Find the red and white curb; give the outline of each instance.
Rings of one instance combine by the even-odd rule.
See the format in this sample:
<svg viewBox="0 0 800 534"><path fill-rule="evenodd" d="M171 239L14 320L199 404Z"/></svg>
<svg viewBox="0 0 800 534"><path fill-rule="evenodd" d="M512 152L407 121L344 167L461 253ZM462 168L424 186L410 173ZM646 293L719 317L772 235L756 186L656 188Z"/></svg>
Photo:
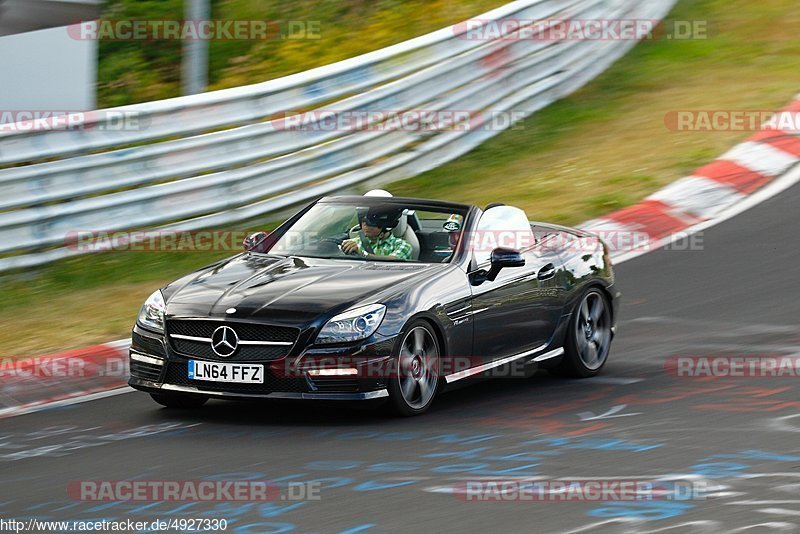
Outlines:
<svg viewBox="0 0 800 534"><path fill-rule="evenodd" d="M760 131L704 167L656 192L637 204L584 223L581 228L601 235L608 234L647 235L646 243L637 248L621 247L611 252L618 264L720 223L776 195L800 181L800 131L776 130ZM130 341L126 339L89 348L21 361L12 373L0 366L0 418L24 414L48 408L60 407L132 391L127 385L127 360ZM48 375L47 363L52 368L71 365L81 367L85 372L76 377L62 378L59 372ZM783 112L800 113L800 94ZM110 362L124 362L124 373L112 372Z"/></svg>
<svg viewBox="0 0 800 534"><path fill-rule="evenodd" d="M635 248L625 246L614 249L614 240L608 240L615 260L628 259L661 247L663 243L690 235L699 225L714 221L755 193L785 175L800 162L800 132L766 128L733 148L713 162L698 169L691 175L674 182L637 204L584 223L580 228L602 235L645 235L649 238ZM800 94L792 103L780 112L800 114Z"/></svg>
<svg viewBox="0 0 800 534"><path fill-rule="evenodd" d="M58 407L132 391L127 385L129 338L96 346L43 356L27 358L5 359L0 362L0 419L48 408Z"/></svg>

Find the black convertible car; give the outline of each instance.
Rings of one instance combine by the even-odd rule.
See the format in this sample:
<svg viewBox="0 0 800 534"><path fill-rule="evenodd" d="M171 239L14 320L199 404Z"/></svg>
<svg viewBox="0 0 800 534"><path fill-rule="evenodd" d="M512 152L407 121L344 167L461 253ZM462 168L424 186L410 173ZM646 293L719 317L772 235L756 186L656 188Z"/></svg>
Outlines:
<svg viewBox="0 0 800 534"><path fill-rule="evenodd" d="M615 331L618 298L607 248L600 239L578 230L530 221L521 209L497 204L486 208L447 202L370 194L323 198L306 207L271 233L246 239L245 252L192 273L153 293L144 304L132 333L130 386L149 393L162 406L187 408L200 406L210 398L276 398L358 400L386 398L397 413L412 415L425 412L438 392L477 376L526 376L539 367L564 376L588 377L597 374L606 362Z"/></svg>

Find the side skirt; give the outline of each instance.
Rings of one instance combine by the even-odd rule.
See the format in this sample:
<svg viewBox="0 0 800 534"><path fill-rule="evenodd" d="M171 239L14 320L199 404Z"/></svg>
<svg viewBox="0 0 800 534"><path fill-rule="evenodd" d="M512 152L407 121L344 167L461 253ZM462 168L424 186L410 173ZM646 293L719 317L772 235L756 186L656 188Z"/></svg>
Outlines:
<svg viewBox="0 0 800 534"><path fill-rule="evenodd" d="M500 359L492 362L447 375L444 377L447 384L450 384L471 376L482 373L491 369L534 355L543 351L547 348L547 345L543 345L534 349ZM536 362L540 362L555 358L564 354L564 348L560 347L531 358L529 363Z"/></svg>

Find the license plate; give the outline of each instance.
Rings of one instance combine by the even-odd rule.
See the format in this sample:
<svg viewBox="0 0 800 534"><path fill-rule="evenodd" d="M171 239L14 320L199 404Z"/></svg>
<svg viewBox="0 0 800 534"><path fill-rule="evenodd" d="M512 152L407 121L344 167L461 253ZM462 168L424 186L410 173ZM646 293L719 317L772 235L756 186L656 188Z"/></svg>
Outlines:
<svg viewBox="0 0 800 534"><path fill-rule="evenodd" d="M264 374L263 365L211 362L190 360L188 363L188 379L220 382L243 383L251 383L260 384L264 383Z"/></svg>

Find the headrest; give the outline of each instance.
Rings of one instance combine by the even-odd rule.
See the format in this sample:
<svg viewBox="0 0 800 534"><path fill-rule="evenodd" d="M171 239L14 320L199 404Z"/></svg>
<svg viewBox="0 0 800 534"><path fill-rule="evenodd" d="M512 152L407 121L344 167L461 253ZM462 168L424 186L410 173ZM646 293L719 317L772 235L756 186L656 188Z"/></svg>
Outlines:
<svg viewBox="0 0 800 534"><path fill-rule="evenodd" d="M533 233L527 216L523 210L510 206L496 206L486 210L482 215L478 224L476 240L480 245L475 252L475 258L478 265L489 260L491 253L491 248L504 247L522 250L534 245Z"/></svg>
<svg viewBox="0 0 800 534"><path fill-rule="evenodd" d="M398 222L397 226L392 231L393 235L397 237L403 237L407 231L408 225L408 215L401 215Z"/></svg>

